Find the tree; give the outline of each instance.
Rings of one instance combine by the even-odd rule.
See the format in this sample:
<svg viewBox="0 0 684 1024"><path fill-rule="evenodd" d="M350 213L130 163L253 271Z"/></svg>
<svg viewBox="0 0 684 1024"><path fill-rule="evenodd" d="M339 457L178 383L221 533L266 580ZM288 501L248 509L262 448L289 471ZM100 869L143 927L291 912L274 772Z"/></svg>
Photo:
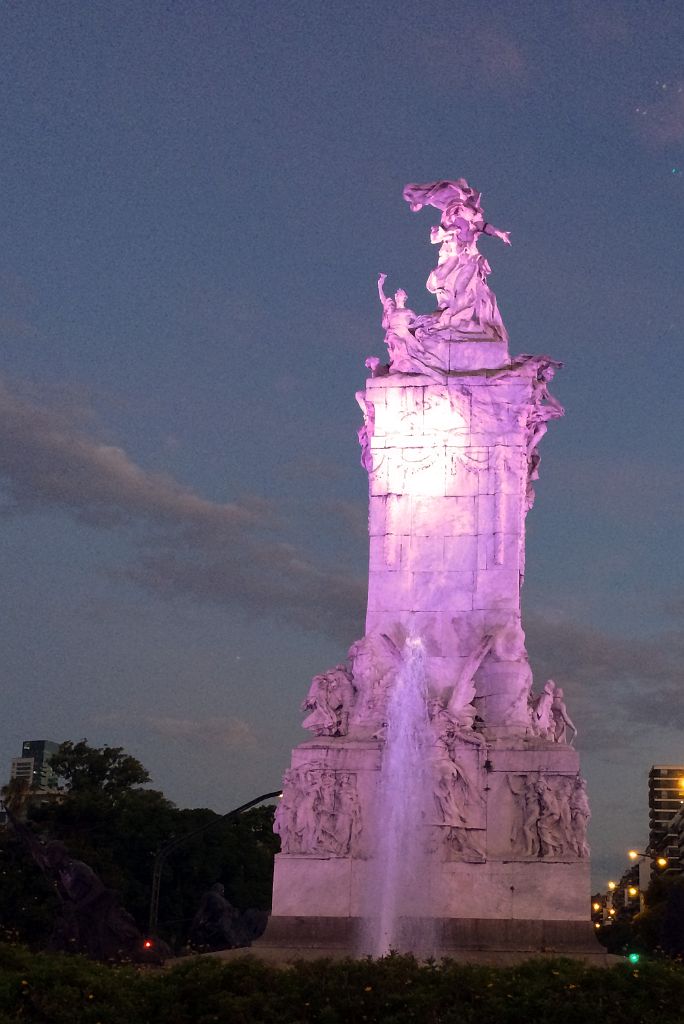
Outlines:
<svg viewBox="0 0 684 1024"><path fill-rule="evenodd" d="M50 765L60 779L65 782L71 793L89 793L96 792L115 800L135 788L142 786L150 781L149 773L135 757L125 753L123 748L105 746L101 748L90 747L85 739L74 744L71 740L61 744L57 753L50 758Z"/></svg>
<svg viewBox="0 0 684 1024"><path fill-rule="evenodd" d="M64 742L52 760L52 766L67 787L60 801L29 807L28 826L41 841L59 840L65 844L71 856L88 864L107 887L116 890L124 907L133 915L141 931L147 928L154 860L158 849L171 838L189 834L205 824L212 826L179 845L168 859L162 879L159 919L161 935L178 947L182 946L203 894L215 882L223 882L228 899L239 909L269 909L274 855L279 843L272 830L273 807L256 807L235 819L225 820L209 809L179 809L160 792L143 787L150 777L141 763L119 747L92 748L84 741ZM5 883L13 907L27 906L25 895L37 891L36 870L25 851L25 877L17 894L11 895L10 875L15 874L22 855L15 836L6 863L11 864ZM3 901L3 881L0 877L0 906Z"/></svg>

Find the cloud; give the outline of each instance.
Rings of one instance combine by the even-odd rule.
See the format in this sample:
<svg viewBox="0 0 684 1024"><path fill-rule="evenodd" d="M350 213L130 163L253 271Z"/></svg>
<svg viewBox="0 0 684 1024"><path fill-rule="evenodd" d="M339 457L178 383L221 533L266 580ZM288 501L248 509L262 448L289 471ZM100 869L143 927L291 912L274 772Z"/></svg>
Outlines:
<svg viewBox="0 0 684 1024"><path fill-rule="evenodd" d="M141 519L160 525L181 525L187 530L233 531L246 525L254 518L254 512L235 504L220 505L204 500L164 475L147 472L135 464L121 448L100 443L85 434L70 409L41 406L31 399L13 393L0 381L0 474L6 482L6 511L29 511L47 507L61 507L82 521L97 525L114 525Z"/></svg>
<svg viewBox="0 0 684 1024"><path fill-rule="evenodd" d="M151 472L136 464L122 448L103 443L92 435L96 430L87 410L42 403L0 382L0 473L5 485L4 512L18 514L60 509L74 519L100 528L127 531L137 553L130 565L112 568L111 575L126 579L166 597L186 596L196 600L232 605L252 615L269 615L309 630L320 631L349 642L361 628L365 590L364 581L344 571L320 565L281 535L284 529L269 503L254 495L229 503L217 503L202 497L165 474Z"/></svg>
<svg viewBox="0 0 684 1024"><path fill-rule="evenodd" d="M256 748L258 740L250 725L240 718L229 716L220 716L203 719L180 718L169 716L144 716L142 722L153 732L163 737L180 740L186 740L194 745L199 741L206 744L234 749Z"/></svg>

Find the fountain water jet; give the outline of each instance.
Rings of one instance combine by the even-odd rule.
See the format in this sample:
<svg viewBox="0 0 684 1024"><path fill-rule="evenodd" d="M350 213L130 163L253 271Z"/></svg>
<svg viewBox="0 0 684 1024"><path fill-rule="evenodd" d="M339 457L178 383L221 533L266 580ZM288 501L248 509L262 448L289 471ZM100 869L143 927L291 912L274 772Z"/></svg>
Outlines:
<svg viewBox="0 0 684 1024"><path fill-rule="evenodd" d="M419 637L409 636L405 643L401 666L388 699L382 760L378 784L375 849L368 881L367 905L368 909L364 939L370 953L377 956L386 955L392 950L430 953L432 949L432 925L428 926L427 879L427 831L433 797L430 764L432 738L428 713L427 675L423 643Z"/></svg>

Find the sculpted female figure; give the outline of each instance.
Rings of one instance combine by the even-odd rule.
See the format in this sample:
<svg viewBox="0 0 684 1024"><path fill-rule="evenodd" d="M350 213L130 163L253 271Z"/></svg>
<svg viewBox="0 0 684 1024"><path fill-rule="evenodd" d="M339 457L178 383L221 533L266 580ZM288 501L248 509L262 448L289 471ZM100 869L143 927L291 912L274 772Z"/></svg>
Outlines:
<svg viewBox="0 0 684 1024"><path fill-rule="evenodd" d="M406 306L407 294L403 289L398 289L393 298L384 294L384 285L387 275L381 272L378 278L378 293L383 309L382 327L386 330L385 339L390 358L390 373L418 373L427 375L439 380L443 379L441 372L434 373L442 370L438 356L430 353L412 331L413 325L418 319L414 311Z"/></svg>
<svg viewBox="0 0 684 1024"><path fill-rule="evenodd" d="M430 273L426 288L437 296L438 314L418 318L415 332L419 338L422 333L448 332L449 340L497 340L507 342L508 336L500 315L495 297L487 283L487 277L491 271L488 261L478 250L477 243L482 233L499 238L506 244L510 244L510 235L485 222L480 201L482 197L461 178L454 182L443 181L424 185L412 184L405 186L404 197L415 211L428 204L442 210L441 223L430 230L432 244L441 243L437 267Z"/></svg>

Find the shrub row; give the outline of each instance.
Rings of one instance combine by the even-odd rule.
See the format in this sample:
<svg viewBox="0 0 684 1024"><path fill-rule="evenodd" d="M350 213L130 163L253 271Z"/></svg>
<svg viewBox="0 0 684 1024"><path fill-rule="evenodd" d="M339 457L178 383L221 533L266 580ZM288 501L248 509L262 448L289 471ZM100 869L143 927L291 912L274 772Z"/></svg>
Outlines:
<svg viewBox="0 0 684 1024"><path fill-rule="evenodd" d="M641 963L637 968L623 963L610 969L590 968L568 960L531 960L511 969L462 965L451 962L420 964L410 957L392 956L379 961L301 962L288 969L274 968L248 956L225 964L214 958L193 958L165 970L106 967L81 958L50 954L33 954L20 946L1 946L0 951L0 1024L259 1024L355 1024L381 1022L385 1024L521 1024L627 1024L680 1024L684 1019L684 968L665 962Z"/></svg>

